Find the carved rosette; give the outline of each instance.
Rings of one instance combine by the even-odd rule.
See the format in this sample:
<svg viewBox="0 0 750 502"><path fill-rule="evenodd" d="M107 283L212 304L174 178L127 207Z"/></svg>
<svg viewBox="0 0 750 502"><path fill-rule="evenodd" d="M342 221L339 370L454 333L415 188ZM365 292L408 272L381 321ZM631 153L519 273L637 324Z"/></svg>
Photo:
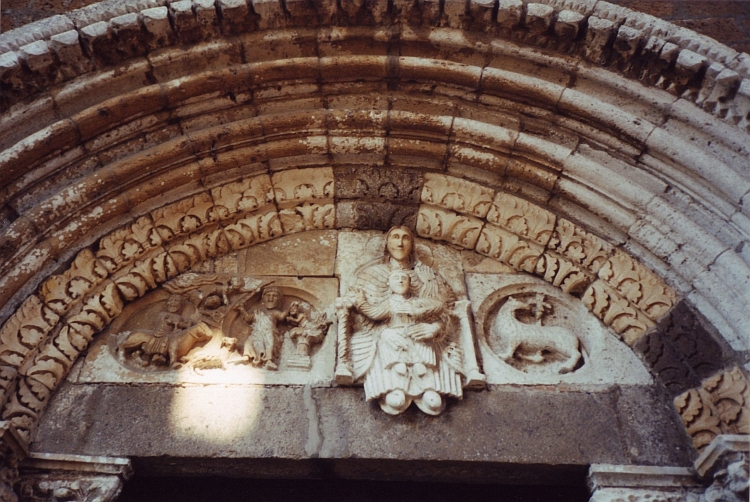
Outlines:
<svg viewBox="0 0 750 502"><path fill-rule="evenodd" d="M493 199L494 191L481 185L458 178L432 173L426 173L424 184L421 194L421 201L426 204L440 207L479 218L485 218L490 210Z"/></svg>

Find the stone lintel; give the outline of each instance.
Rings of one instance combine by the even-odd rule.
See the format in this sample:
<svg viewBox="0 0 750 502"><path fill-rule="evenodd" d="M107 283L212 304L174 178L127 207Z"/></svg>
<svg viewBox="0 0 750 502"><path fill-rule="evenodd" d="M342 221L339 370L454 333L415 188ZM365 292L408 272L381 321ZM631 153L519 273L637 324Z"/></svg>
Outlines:
<svg viewBox="0 0 750 502"><path fill-rule="evenodd" d="M717 435L696 460L694 464L695 470L700 477L705 477L713 470L716 465L727 453L742 452L746 453L750 451L750 435L728 435Z"/></svg>

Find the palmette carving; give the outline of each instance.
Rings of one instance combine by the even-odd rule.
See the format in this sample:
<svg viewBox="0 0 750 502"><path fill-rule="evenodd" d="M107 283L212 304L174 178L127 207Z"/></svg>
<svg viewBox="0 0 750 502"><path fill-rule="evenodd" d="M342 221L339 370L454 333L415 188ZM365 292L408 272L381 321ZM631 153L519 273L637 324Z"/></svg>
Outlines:
<svg viewBox="0 0 750 502"><path fill-rule="evenodd" d="M99 248L96 253L97 258L111 274L144 255L148 251L160 245L162 241L149 216L141 216L134 223L114 231L99 241Z"/></svg>
<svg viewBox="0 0 750 502"><path fill-rule="evenodd" d="M707 403L708 399L700 389L692 389L684 393L674 399L674 405L678 412L686 428L688 434L692 439L694 447L699 451L706 447L717 435L721 434L720 420L715 414L712 408Z"/></svg>
<svg viewBox="0 0 750 502"><path fill-rule="evenodd" d="M485 380L474 359L473 339L469 333L469 345L463 329L469 326L461 321L461 313L453 309L466 310L467 304L455 301L455 295L444 279L435 270L415 258L414 237L407 227L394 227L386 234L386 248L383 257L364 265L357 273L356 285L348 294L337 300L336 311L339 318L339 355L335 378L339 384L363 383L367 400L377 400L382 410L390 414L401 414L413 402L426 414L437 415L444 410L446 397L462 397L463 384L477 386Z"/></svg>
<svg viewBox="0 0 750 502"><path fill-rule="evenodd" d="M422 237L445 241L469 249L473 249L482 230L483 222L475 217L462 215L433 206L421 205L417 218L417 233Z"/></svg>
<svg viewBox="0 0 750 502"><path fill-rule="evenodd" d="M35 393L40 400L44 401L49 392L57 387L68 373L76 359L88 346L94 335L106 326L116 316L121 312L123 304L114 283L110 283L100 291L92 296L85 302L80 311L67 317L60 331L48 341L35 356L32 365L24 372L31 381L42 384L48 389L42 393Z"/></svg>
<svg viewBox="0 0 750 502"><path fill-rule="evenodd" d="M18 368L13 366L0 365L0 403L5 403L9 396L9 394L12 390L12 386L18 374Z"/></svg>
<svg viewBox="0 0 750 502"><path fill-rule="evenodd" d="M334 180L332 167L299 169L278 172L271 177L276 201L280 209L289 207L304 202L319 202L324 199L332 199L334 194Z"/></svg>
<svg viewBox="0 0 750 502"><path fill-rule="evenodd" d="M318 230L335 228L335 216L336 212L334 204L312 204L307 202L294 208L280 209L279 216L283 230L285 234L311 230Z"/></svg>
<svg viewBox="0 0 750 502"><path fill-rule="evenodd" d="M461 213L481 218L486 217L492 203L494 190L482 186L462 179L433 173L426 173L421 195L421 201L426 204L437 206Z"/></svg>
<svg viewBox="0 0 750 502"><path fill-rule="evenodd" d="M186 198L169 205L153 210L151 216L156 230L163 241L169 241L178 236L193 233L213 221L215 217L212 211L214 205L211 196L206 192Z"/></svg>
<svg viewBox="0 0 750 502"><path fill-rule="evenodd" d="M613 287L625 298L652 320L657 320L671 309L676 300L676 293L652 272L629 256L621 252L617 252L603 265L598 274L600 278L604 280Z"/></svg>
<svg viewBox="0 0 750 502"><path fill-rule="evenodd" d="M491 257L520 271L533 272L544 247L540 245L522 238L497 226L486 224L482 230L476 246L476 251L484 255Z"/></svg>
<svg viewBox="0 0 750 502"><path fill-rule="evenodd" d="M594 279L594 276L586 272L569 260L550 252L546 252L538 259L535 269L536 274L540 275L544 280L556 286L561 288L564 292L575 295L580 295Z"/></svg>
<svg viewBox="0 0 750 502"><path fill-rule="evenodd" d="M525 200L506 193L498 193L495 197L487 216L488 221L517 235L541 245L547 245L552 235L555 225L555 215Z"/></svg>
<svg viewBox="0 0 750 502"><path fill-rule="evenodd" d="M573 263L592 273L596 274L613 253L612 246L590 233L585 231L568 220L558 218L552 235L547 245L550 250L568 259Z"/></svg>
<svg viewBox="0 0 750 502"><path fill-rule="evenodd" d="M63 315L71 309L73 305L105 279L108 274L107 270L95 257L89 249L83 249L76 257L72 264L63 274L50 277L41 287L40 294L42 301L58 314Z"/></svg>
<svg viewBox="0 0 750 502"><path fill-rule="evenodd" d="M222 228L215 228L204 232L193 234L172 244L168 247L168 251L178 272L185 272L200 263L227 253L229 249L229 242Z"/></svg>
<svg viewBox="0 0 750 502"><path fill-rule="evenodd" d="M156 254L148 257L141 261L136 261L135 265L131 268L128 274L115 278L114 281L124 299L130 301L140 297L150 290L154 289L167 280L177 275L177 268L171 256L166 251L162 251L157 250Z"/></svg>
<svg viewBox="0 0 750 502"><path fill-rule="evenodd" d="M264 213L248 214L231 224L225 226L224 231L232 250L238 250L263 241L282 235L283 231L277 211L270 211Z"/></svg>
<svg viewBox="0 0 750 502"><path fill-rule="evenodd" d="M30 296L5 324L0 332L0 362L13 367L19 367L30 353L40 344L55 325L59 319L58 315L45 305L35 296Z"/></svg>
<svg viewBox="0 0 750 502"><path fill-rule="evenodd" d="M654 323L638 309L634 308L630 303L602 280L595 280L588 288L583 295L582 300L587 307L608 326L612 328L627 344L632 346Z"/></svg>
<svg viewBox="0 0 750 502"><path fill-rule="evenodd" d="M726 371L705 380L702 387L708 394L711 404L716 411L721 422L723 432L731 434L750 434L750 388L747 378L740 368L735 367L731 371Z"/></svg>
<svg viewBox="0 0 750 502"><path fill-rule="evenodd" d="M275 197L270 177L266 174L229 183L211 190L211 194L215 205L211 212L214 219L226 219L234 215L257 210L273 202Z"/></svg>
<svg viewBox="0 0 750 502"><path fill-rule="evenodd" d="M67 318L67 323L72 327L80 332L92 337L110 323L122 310L124 303L114 282L110 282L97 293L91 296L82 306L81 311L72 315Z"/></svg>

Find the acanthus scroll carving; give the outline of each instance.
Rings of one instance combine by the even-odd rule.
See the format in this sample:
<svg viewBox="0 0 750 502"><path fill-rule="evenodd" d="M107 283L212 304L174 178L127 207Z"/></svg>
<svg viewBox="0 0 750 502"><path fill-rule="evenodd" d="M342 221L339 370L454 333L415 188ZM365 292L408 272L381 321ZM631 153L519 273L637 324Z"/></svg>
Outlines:
<svg viewBox="0 0 750 502"><path fill-rule="evenodd" d="M750 434L750 385L746 376L740 368L736 367L703 380L701 387L688 390L674 399L674 404L687 430L688 435L692 438L694 447L700 451L710 444L715 437L721 434Z"/></svg>
<svg viewBox="0 0 750 502"><path fill-rule="evenodd" d="M336 381L341 384L363 383L367 401L376 400L384 412L395 415L404 412L413 401L426 414L436 415L444 411L446 397L462 398L464 387L484 386L485 378L479 369L474 352L473 336L467 318L468 301L457 301L455 294L444 278L434 269L416 258L414 236L407 227L394 227L386 235L385 255L360 268L356 274L356 284L347 294L337 300L339 348Z"/></svg>

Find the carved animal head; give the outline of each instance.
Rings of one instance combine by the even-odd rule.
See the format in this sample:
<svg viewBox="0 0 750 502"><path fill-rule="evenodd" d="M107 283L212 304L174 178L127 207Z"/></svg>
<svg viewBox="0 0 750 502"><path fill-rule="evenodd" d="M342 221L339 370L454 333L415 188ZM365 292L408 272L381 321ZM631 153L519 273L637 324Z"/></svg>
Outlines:
<svg viewBox="0 0 750 502"><path fill-rule="evenodd" d="M202 342L207 341L211 339L211 334L210 334L203 330L197 329L191 329L193 330L188 330L187 334L188 333L199 342Z"/></svg>
<svg viewBox="0 0 750 502"><path fill-rule="evenodd" d="M237 339L232 337L224 337L226 338L222 338L221 344L221 348L226 348L230 351L234 351L236 349L237 343Z"/></svg>
<svg viewBox="0 0 750 502"><path fill-rule="evenodd" d="M535 297L522 300L512 296L508 298L506 302L500 310L499 313L505 316L509 316L516 320L529 324L535 323L540 324L543 317L552 310L552 305L544 301L544 294L538 293Z"/></svg>
<svg viewBox="0 0 750 502"><path fill-rule="evenodd" d="M515 318L515 312L519 311L523 311L532 312L532 307L530 304L518 299L518 298L512 296L507 299L505 303L500 310L500 312L508 316L511 316Z"/></svg>

